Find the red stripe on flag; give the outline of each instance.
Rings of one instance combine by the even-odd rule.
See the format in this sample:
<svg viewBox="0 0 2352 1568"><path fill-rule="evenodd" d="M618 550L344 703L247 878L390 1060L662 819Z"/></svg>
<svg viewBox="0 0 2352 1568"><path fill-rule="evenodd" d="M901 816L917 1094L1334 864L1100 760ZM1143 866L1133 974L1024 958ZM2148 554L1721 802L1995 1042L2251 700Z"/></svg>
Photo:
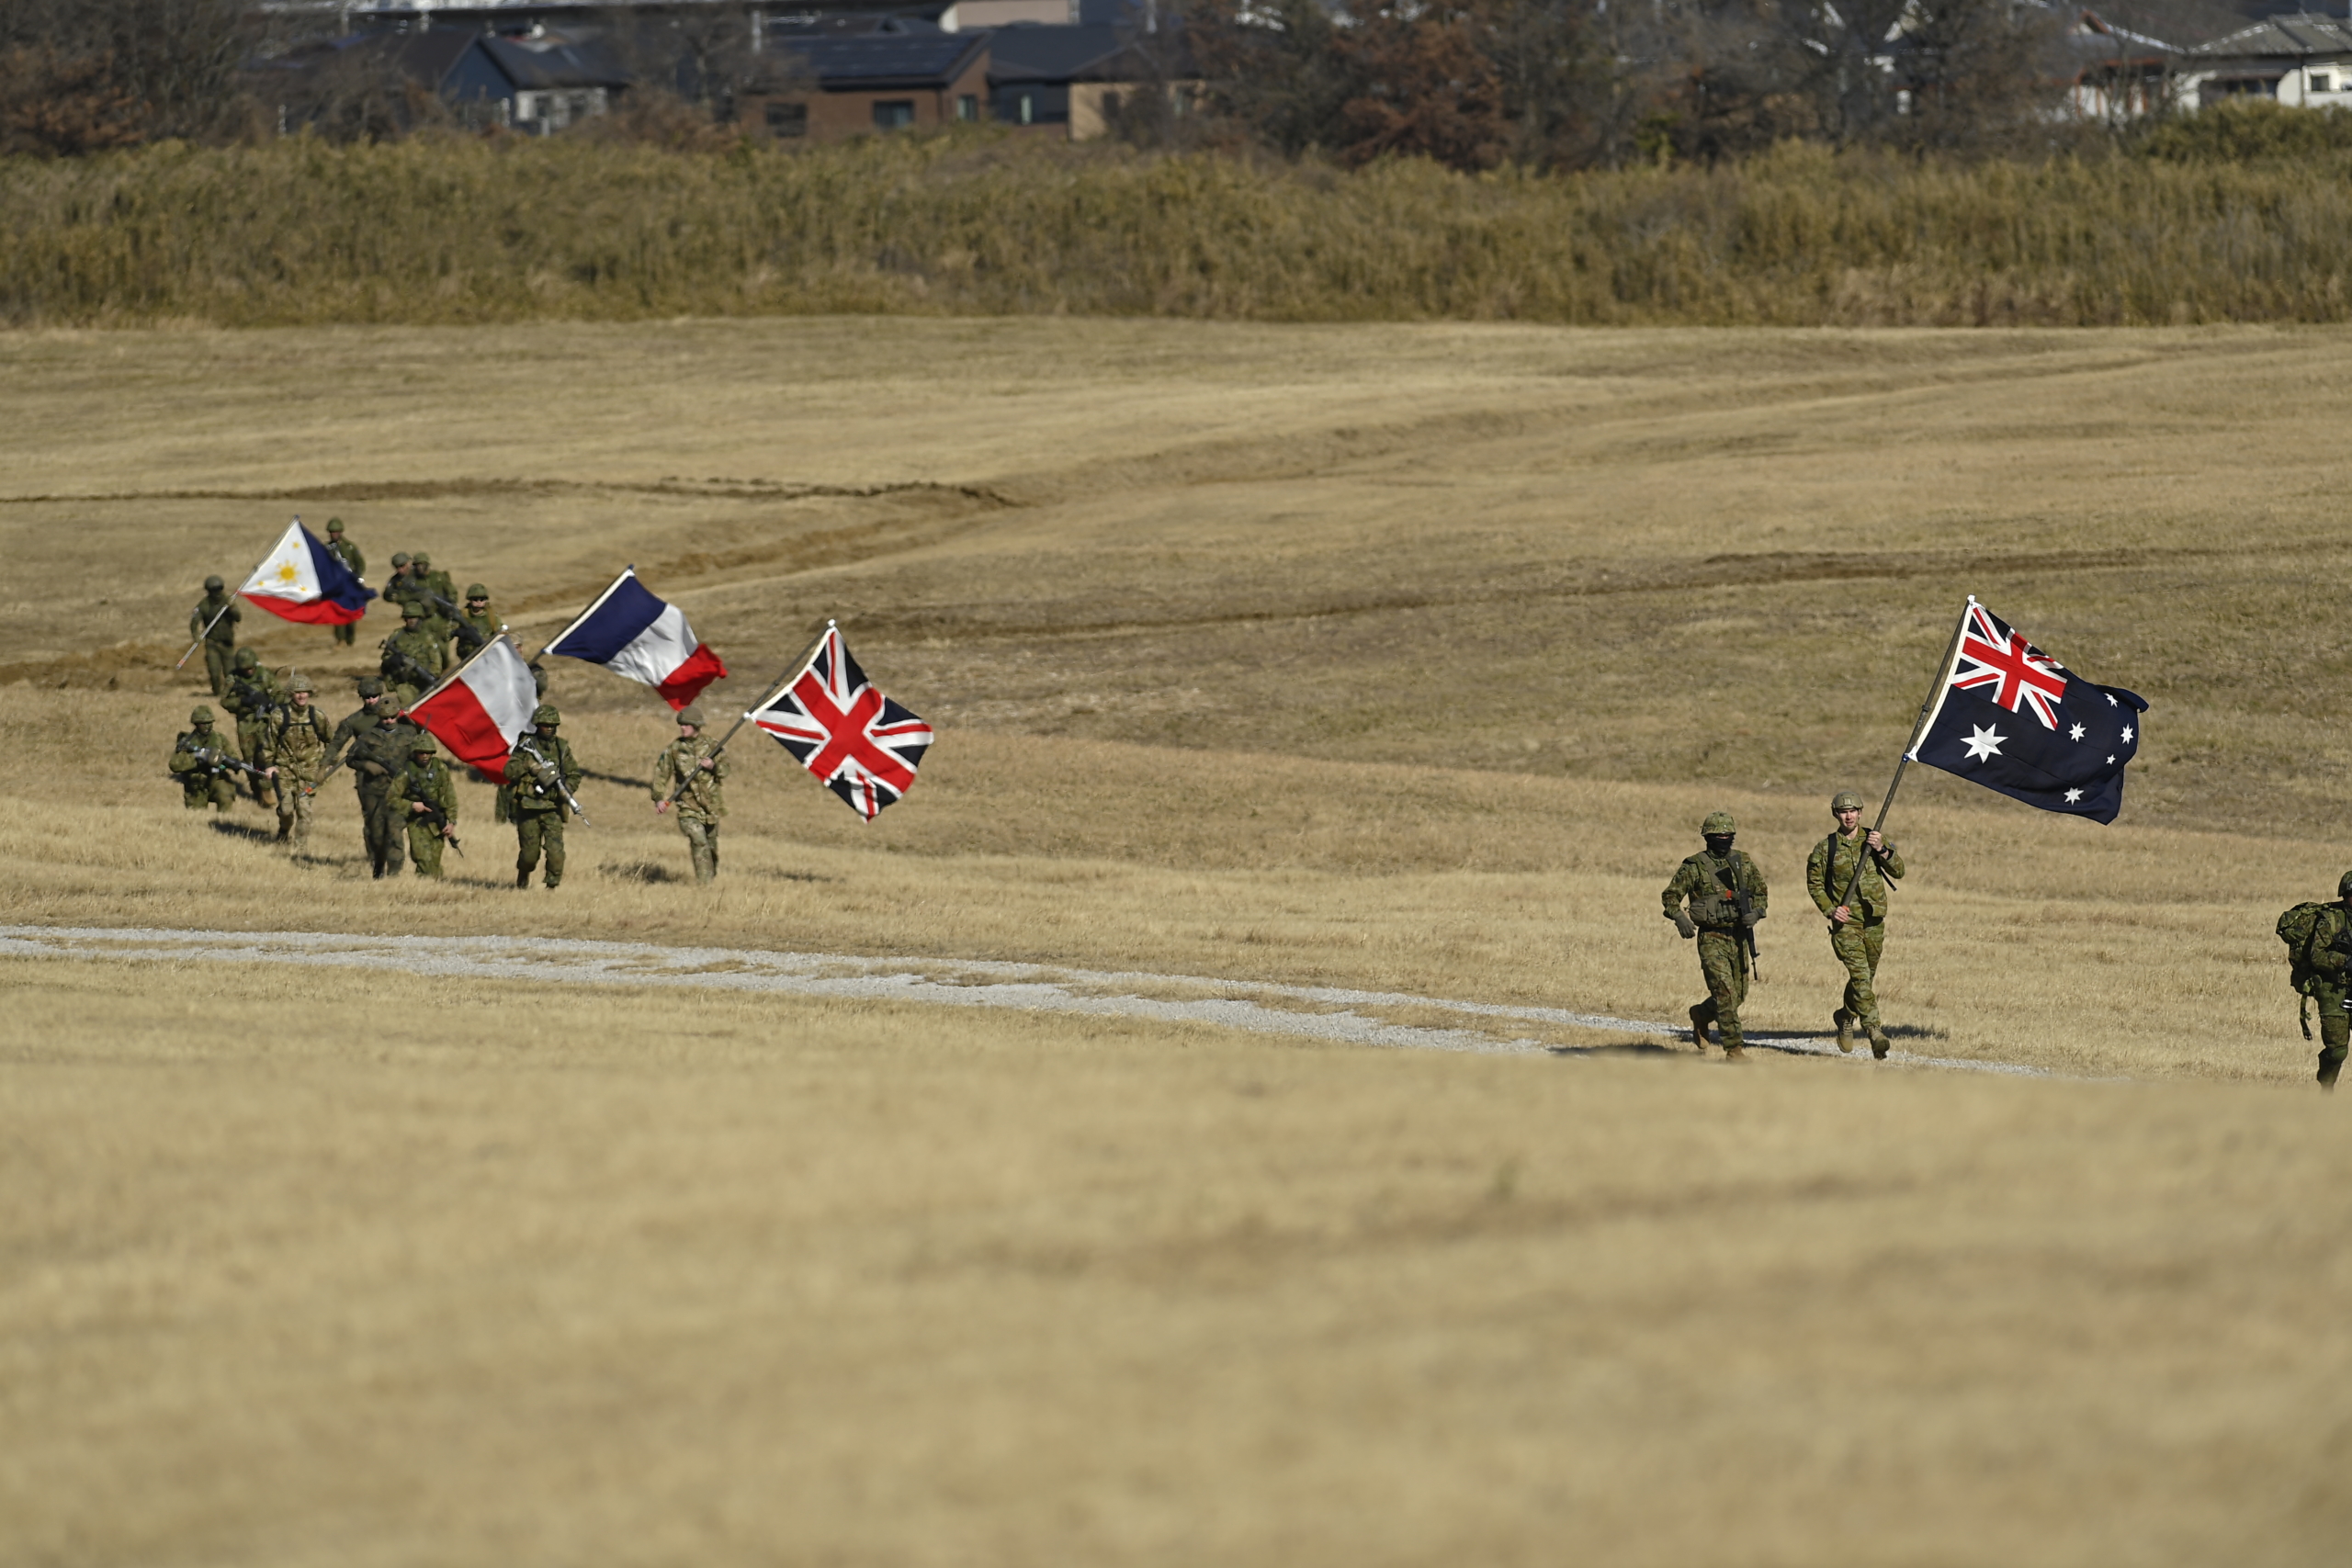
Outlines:
<svg viewBox="0 0 2352 1568"><path fill-rule="evenodd" d="M655 689L673 709L681 709L691 703L706 686L728 674L722 660L705 645L697 643L694 653L668 675Z"/></svg>
<svg viewBox="0 0 2352 1568"><path fill-rule="evenodd" d="M502 772L511 753L507 740L474 693L462 681L453 682L410 711L410 716L443 743L458 761L487 772Z"/></svg>
<svg viewBox="0 0 2352 1568"><path fill-rule="evenodd" d="M289 602L250 593L242 593L248 602L282 618L300 624L334 626L353 624L362 619L364 609L348 610L330 598L323 597L309 602Z"/></svg>

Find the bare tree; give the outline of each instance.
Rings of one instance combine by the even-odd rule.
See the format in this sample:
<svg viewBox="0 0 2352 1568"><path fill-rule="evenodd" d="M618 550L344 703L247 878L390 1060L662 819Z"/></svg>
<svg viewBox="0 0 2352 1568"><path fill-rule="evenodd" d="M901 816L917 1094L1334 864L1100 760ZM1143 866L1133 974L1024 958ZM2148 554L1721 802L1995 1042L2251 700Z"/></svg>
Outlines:
<svg viewBox="0 0 2352 1568"><path fill-rule="evenodd" d="M239 69L261 34L243 0L0 0L0 59L7 62L0 83L0 102L9 106L0 133L28 149L62 153L162 136L208 140L242 132L252 124L252 106L240 88Z"/></svg>

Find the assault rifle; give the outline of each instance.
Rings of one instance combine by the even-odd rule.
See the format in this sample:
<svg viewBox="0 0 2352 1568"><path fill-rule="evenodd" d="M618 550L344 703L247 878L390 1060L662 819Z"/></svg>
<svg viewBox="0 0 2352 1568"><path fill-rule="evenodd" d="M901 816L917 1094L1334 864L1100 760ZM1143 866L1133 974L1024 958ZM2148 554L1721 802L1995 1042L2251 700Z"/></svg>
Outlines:
<svg viewBox="0 0 2352 1568"><path fill-rule="evenodd" d="M266 716L281 713L284 705L268 694L267 687L256 685L254 682L232 676L230 682L232 694L247 710L237 716L247 722L259 722Z"/></svg>
<svg viewBox="0 0 2352 1568"><path fill-rule="evenodd" d="M1737 871L1739 852L1732 851L1728 857L1728 865L1717 874L1724 879L1738 915L1738 929L1736 940L1753 976L1760 983L1760 958L1755 936L1751 897L1741 885Z"/></svg>
<svg viewBox="0 0 2352 1568"><path fill-rule="evenodd" d="M515 750L530 761L534 773L542 787L552 787L561 797L571 815L586 826L593 826L575 796L563 781L560 771L526 738L518 738Z"/></svg>
<svg viewBox="0 0 2352 1568"><path fill-rule="evenodd" d="M420 692L429 691L438 680L410 654L387 645L383 649L384 663L390 666L382 671L384 677L398 683L412 684ZM413 681L403 680L400 672L404 670L413 676Z"/></svg>
<svg viewBox="0 0 2352 1568"><path fill-rule="evenodd" d="M207 772L217 777L225 769L232 769L266 783L266 775L263 770L215 748L204 747L188 748L189 754L206 765Z"/></svg>
<svg viewBox="0 0 2352 1568"><path fill-rule="evenodd" d="M403 820L412 822L419 820L438 828L440 835L447 843L458 853L459 858L466 858L461 845L445 811L431 801L416 794L413 780L401 796L408 803L424 805L426 811L407 813Z"/></svg>
<svg viewBox="0 0 2352 1568"><path fill-rule="evenodd" d="M424 596L447 613L445 617L460 643L462 657L469 659L488 644L490 638L471 625L457 604L429 590L422 590Z"/></svg>

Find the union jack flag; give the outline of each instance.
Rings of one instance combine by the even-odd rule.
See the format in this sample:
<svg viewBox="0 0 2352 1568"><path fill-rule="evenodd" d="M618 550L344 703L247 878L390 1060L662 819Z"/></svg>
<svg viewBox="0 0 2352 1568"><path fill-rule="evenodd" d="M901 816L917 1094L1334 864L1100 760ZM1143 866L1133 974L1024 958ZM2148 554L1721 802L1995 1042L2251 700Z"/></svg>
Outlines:
<svg viewBox="0 0 2352 1568"><path fill-rule="evenodd" d="M2057 729L2057 710L2070 676L2067 671L1972 598L1963 619L1957 662L1949 686L1954 690L1974 690L2010 712L2030 711L2045 729Z"/></svg>
<svg viewBox="0 0 2352 1568"><path fill-rule="evenodd" d="M807 664L761 708L744 716L784 746L805 768L869 821L911 788L919 763L934 739L930 725L875 688L848 651L837 627L830 623Z"/></svg>

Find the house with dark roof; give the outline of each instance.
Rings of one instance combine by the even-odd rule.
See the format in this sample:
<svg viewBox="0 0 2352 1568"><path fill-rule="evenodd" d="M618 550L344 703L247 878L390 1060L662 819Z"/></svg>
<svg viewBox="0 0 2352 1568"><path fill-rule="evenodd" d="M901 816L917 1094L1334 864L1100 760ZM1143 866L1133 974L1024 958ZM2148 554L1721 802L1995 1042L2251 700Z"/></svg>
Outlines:
<svg viewBox="0 0 2352 1568"><path fill-rule="evenodd" d="M260 92L277 103L281 131L292 131L320 117L338 96L390 88L417 88L437 99L464 125L546 134L609 110L631 78L596 41L538 29L514 38L455 28L424 28L411 31L364 31L315 41L255 65L248 75Z"/></svg>
<svg viewBox="0 0 2352 1568"><path fill-rule="evenodd" d="M1164 64L1152 59L1129 28L1109 24L1045 26L1023 24L999 28L992 36L989 75L991 118L1009 126L1046 128L1076 141L1105 135L1113 128L1128 96L1142 90L1170 93L1172 109L1182 113L1197 91L1198 84L1183 80L1168 82ZM1179 67L1178 76L1190 76L1189 68Z"/></svg>
<svg viewBox="0 0 2352 1568"><path fill-rule="evenodd" d="M2185 51L2177 64L2181 102L2189 107L2208 106L2233 96L2259 96L2289 106L2352 107L2352 24L2344 19L2307 14L2279 15Z"/></svg>
<svg viewBox="0 0 2352 1568"><path fill-rule="evenodd" d="M990 34L944 32L929 22L899 21L873 31L771 31L762 58L773 63L738 99L741 118L778 138L831 141L877 131L936 127L981 119L987 93Z"/></svg>

